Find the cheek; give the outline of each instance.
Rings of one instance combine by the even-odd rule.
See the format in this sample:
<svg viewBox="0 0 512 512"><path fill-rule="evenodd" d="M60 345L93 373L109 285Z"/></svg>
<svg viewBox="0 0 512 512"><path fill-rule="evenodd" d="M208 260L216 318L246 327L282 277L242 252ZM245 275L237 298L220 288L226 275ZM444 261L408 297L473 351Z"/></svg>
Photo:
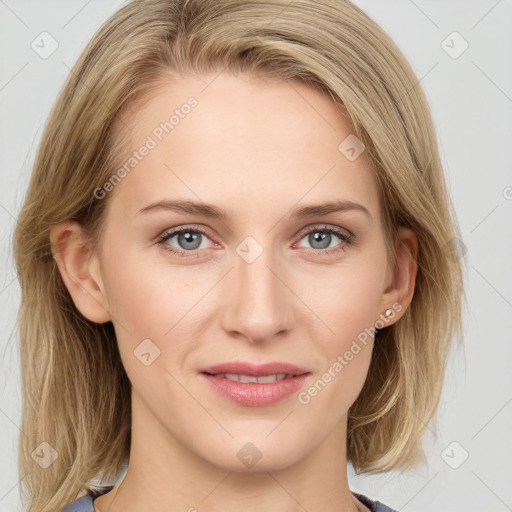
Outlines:
<svg viewBox="0 0 512 512"><path fill-rule="evenodd" d="M382 285L385 268L383 264L372 264L366 261L346 263L334 269L309 275L303 282L299 295L303 300L322 322L328 339L332 339L334 344L340 348L367 328L372 327L377 318L376 313L382 294Z"/></svg>
<svg viewBox="0 0 512 512"><path fill-rule="evenodd" d="M201 307L200 303L218 278L207 271L201 272L192 270L191 266L181 266L167 264L164 256L152 257L158 252L156 247L151 258L147 255L154 250L149 248L146 253L142 251L112 251L105 267L107 279L106 284L109 306L120 344L120 350L134 349L142 340L150 338L162 351L173 338L173 349L179 351L181 345L190 344L190 340L180 337L176 340L176 333L185 331L192 333Z"/></svg>
<svg viewBox="0 0 512 512"><path fill-rule="evenodd" d="M322 356L322 367L315 379L297 398L299 403L311 414L327 418L331 427L337 423L353 404L360 392L366 379L371 359L374 340L374 314L380 298L380 273L378 269L370 270L366 265L354 266L346 267L319 280L317 275L314 279L316 286L306 299L322 322L316 321L310 339L319 339L317 347ZM319 293L322 282L324 293ZM322 330L323 336L317 336Z"/></svg>
<svg viewBox="0 0 512 512"><path fill-rule="evenodd" d="M319 382L311 392L311 398L321 391L326 401L320 399L317 403L337 403L340 411L345 410L351 405L359 393L365 381L372 354L376 313L382 294L382 277L385 272L385 263L375 263L381 261L378 257L372 262L366 259L356 262L356 258L333 271L318 273L306 280L301 291L303 300L318 317L313 323L311 339L319 339L320 330L324 333L318 347L325 358Z"/></svg>

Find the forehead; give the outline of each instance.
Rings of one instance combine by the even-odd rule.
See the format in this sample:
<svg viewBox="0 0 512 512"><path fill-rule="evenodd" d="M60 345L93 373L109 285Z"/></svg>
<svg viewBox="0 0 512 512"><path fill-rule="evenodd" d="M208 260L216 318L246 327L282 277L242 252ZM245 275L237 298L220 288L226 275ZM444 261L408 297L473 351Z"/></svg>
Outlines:
<svg viewBox="0 0 512 512"><path fill-rule="evenodd" d="M218 75L187 75L163 81L139 102L134 104L123 113L123 121L126 143L119 165L125 168L125 176L114 191L130 210L139 209L156 200L168 197L177 197L223 205L226 210L242 210L253 215L276 204L289 208L301 202L317 202L321 200L346 199L365 204L375 218L379 217L380 194L374 172L364 151L355 160L347 158L344 141L354 138L352 126L329 96L297 80L289 81L222 73Z"/></svg>

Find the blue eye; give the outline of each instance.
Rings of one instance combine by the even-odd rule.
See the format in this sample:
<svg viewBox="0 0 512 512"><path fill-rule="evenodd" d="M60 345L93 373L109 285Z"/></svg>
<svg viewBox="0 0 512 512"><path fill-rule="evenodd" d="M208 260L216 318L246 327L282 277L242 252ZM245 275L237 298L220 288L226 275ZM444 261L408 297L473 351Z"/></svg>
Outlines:
<svg viewBox="0 0 512 512"><path fill-rule="evenodd" d="M188 257L199 256L199 250L210 248L202 243L207 239L211 241L207 234L204 230L197 227L191 227L185 226L165 233L158 239L157 244L167 251L181 257ZM303 233L300 240L307 238L308 243L311 244L310 250L323 255L331 254L338 251L345 250L346 246L352 243L353 235L344 230L330 226L325 225L315 227ZM175 237L178 247L169 243ZM332 247L331 243L337 239L342 241Z"/></svg>
<svg viewBox="0 0 512 512"><path fill-rule="evenodd" d="M300 240L307 238L308 243L312 246L312 250L319 251L325 254L329 254L336 251L345 249L345 246L351 243L353 238L352 235L337 228L327 226L317 227L306 232ZM342 241L334 246L334 247L330 244L337 238Z"/></svg>
<svg viewBox="0 0 512 512"><path fill-rule="evenodd" d="M206 247L201 247L203 239L208 237L204 231L197 228L193 228L183 227L164 234L161 238L156 242L166 250L177 255L186 257L191 256L190 252L205 248ZM175 236L180 247L177 248L173 246L169 245L168 241L172 240Z"/></svg>

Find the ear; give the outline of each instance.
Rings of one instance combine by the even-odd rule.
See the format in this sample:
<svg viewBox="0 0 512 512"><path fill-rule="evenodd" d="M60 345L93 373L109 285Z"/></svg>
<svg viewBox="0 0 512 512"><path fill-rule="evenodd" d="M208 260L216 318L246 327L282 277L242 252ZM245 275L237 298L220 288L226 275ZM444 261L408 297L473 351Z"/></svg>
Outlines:
<svg viewBox="0 0 512 512"><path fill-rule="evenodd" d="M86 242L85 232L80 224L76 222L66 221L52 227L50 231L50 239L53 256L65 285L68 290L77 309L89 320L96 323L104 323L111 320L108 303L100 271L99 260L91 245Z"/></svg>
<svg viewBox="0 0 512 512"><path fill-rule="evenodd" d="M380 303L380 316L376 321L377 327L381 328L389 325L395 322L404 315L410 304L414 293L416 280L417 270L418 246L417 237L411 229L402 226L398 228L399 238L396 249L397 256L394 268L390 265L386 275L386 280L387 286L383 293ZM388 308L393 312L387 318L384 313Z"/></svg>

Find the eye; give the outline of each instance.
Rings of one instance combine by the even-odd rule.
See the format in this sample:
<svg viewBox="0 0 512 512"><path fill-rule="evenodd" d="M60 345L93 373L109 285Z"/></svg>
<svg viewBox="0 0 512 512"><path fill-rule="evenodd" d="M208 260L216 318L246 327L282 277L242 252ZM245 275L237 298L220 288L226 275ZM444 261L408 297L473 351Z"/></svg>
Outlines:
<svg viewBox="0 0 512 512"><path fill-rule="evenodd" d="M167 251L181 257L198 257L200 249L207 249L213 247L213 245L208 245L206 240L212 241L204 230L198 227L183 226L179 228L166 232L158 238L157 244ZM324 225L322 226L316 226L302 233L300 241L305 239L311 245L310 250L325 255L345 250L346 246L352 243L354 236L349 232L333 226ZM341 243L335 243L337 238Z"/></svg>
<svg viewBox="0 0 512 512"><path fill-rule="evenodd" d="M336 227L325 225L323 226L317 226L309 230L302 234L301 241L305 239L310 245L313 251L320 252L323 254L329 254L343 250L345 250L346 246L352 243L353 239L353 234ZM341 240L341 243L336 244L336 239Z"/></svg>
<svg viewBox="0 0 512 512"><path fill-rule="evenodd" d="M164 233L158 240L157 244L163 248L163 249L180 256L189 257L195 255L197 250L209 248L202 243L207 239L210 240L205 231L196 227L192 228L187 226ZM177 245L177 247L170 244L170 243L174 238Z"/></svg>

